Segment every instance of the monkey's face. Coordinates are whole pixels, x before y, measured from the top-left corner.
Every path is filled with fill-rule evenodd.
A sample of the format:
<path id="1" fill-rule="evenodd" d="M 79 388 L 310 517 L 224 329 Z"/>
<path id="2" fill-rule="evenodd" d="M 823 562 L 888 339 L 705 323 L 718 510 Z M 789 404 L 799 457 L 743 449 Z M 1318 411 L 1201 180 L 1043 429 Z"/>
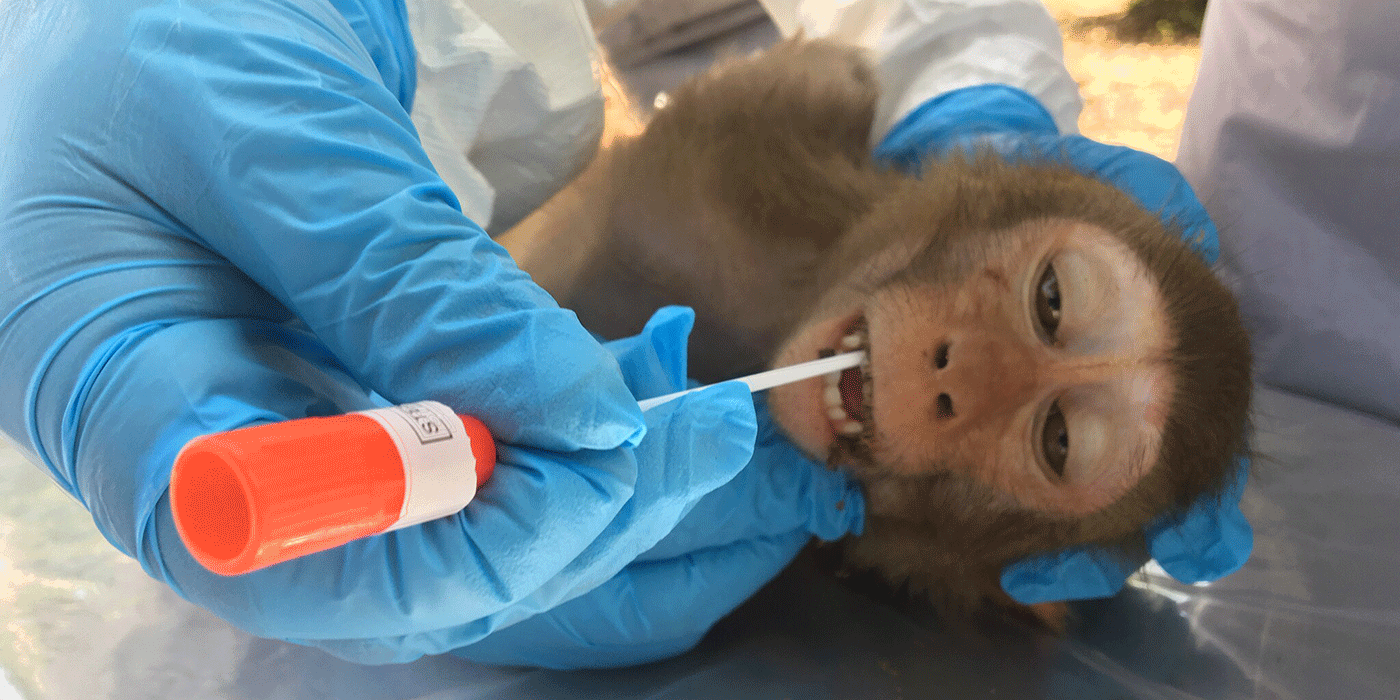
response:
<path id="1" fill-rule="evenodd" d="M 1169 357 L 1173 344 L 1158 284 L 1130 247 L 1103 228 L 1068 218 L 1029 220 L 1003 230 L 937 232 L 920 240 L 895 232 L 865 231 L 853 244 L 867 249 L 867 259 L 827 286 L 814 311 L 779 351 L 778 366 L 813 359 L 827 350 L 867 349 L 868 365 L 844 372 L 839 381 L 818 379 L 777 388 L 769 394 L 773 415 L 799 446 L 812 455 L 851 467 L 867 482 L 942 474 L 986 486 L 997 510 L 1032 509 L 1053 517 L 1083 516 L 1107 506 L 1131 489 L 1156 463 L 1174 384 Z M 877 516 L 885 505 L 874 490 L 869 505 Z M 889 509 L 904 510 L 904 503 L 889 503 Z"/>

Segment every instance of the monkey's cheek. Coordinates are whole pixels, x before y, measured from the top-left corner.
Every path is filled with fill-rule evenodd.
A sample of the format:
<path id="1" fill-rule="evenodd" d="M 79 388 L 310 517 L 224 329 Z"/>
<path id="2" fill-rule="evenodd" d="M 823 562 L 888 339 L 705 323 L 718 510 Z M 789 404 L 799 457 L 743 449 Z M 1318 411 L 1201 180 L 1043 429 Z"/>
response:
<path id="1" fill-rule="evenodd" d="M 857 308 L 843 308 L 841 312 L 812 319 L 802 323 L 776 354 L 774 365 L 780 367 L 818 359 L 823 350 L 841 351 L 840 339 L 863 313 Z"/>
<path id="2" fill-rule="evenodd" d="M 784 433 L 805 452 L 815 458 L 825 460 L 830 455 L 835 436 L 824 395 L 825 379 L 818 377 L 771 389 L 768 393 L 770 411 Z M 775 355 L 774 366 L 782 367 L 818 359 L 823 350 L 841 351 L 841 338 L 863 313 L 857 308 L 847 308 L 834 315 L 826 315 L 803 324 L 779 349 Z"/>
<path id="3" fill-rule="evenodd" d="M 819 378 L 777 387 L 768 392 L 768 402 L 770 413 L 784 434 L 804 452 L 816 460 L 826 460 L 835 437 L 829 422 L 821 409 L 821 397 L 822 383 Z"/>

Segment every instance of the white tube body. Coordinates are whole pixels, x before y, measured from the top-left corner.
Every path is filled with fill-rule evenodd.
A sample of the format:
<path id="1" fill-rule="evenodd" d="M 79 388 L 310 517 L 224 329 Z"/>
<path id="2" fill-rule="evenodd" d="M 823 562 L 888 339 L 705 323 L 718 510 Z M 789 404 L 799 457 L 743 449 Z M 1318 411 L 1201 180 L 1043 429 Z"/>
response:
<path id="1" fill-rule="evenodd" d="M 452 514 L 464 508 L 474 497 L 477 486 L 476 460 L 471 448 L 471 439 L 454 411 L 444 404 L 433 401 L 422 401 L 384 408 L 357 412 L 375 420 L 391 438 L 398 450 L 404 473 L 404 499 L 398 519 L 386 532 L 407 527 Z"/>

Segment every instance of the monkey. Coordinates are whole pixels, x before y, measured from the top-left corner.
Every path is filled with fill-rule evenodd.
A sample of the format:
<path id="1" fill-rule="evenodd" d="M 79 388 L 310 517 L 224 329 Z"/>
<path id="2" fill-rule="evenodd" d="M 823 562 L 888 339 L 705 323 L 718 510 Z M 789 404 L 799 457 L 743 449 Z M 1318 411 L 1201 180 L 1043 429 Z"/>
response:
<path id="1" fill-rule="evenodd" d="M 1141 556 L 1145 524 L 1222 492 L 1245 445 L 1251 392 L 1251 349 L 1235 299 L 1174 228 L 1118 189 L 1064 165 L 1010 161 L 985 149 L 930 159 L 914 174 L 875 163 L 868 143 L 879 89 L 873 68 L 858 48 L 799 36 L 754 57 L 726 61 L 679 87 L 639 134 L 604 147 L 578 179 L 501 240 L 529 274 L 594 332 L 613 338 L 634 333 L 657 307 L 676 303 L 696 309 L 690 352 L 691 376 L 709 382 L 855 348 L 867 351 L 862 367 L 769 390 L 767 407 L 783 433 L 812 458 L 851 473 L 866 495 L 865 531 L 840 543 L 843 564 L 922 597 L 951 620 L 995 610 L 1062 632 L 1068 610 L 1062 602 L 1023 607 L 1001 589 L 1000 572 L 1011 562 L 1077 545 L 1096 545 L 1127 559 Z"/>

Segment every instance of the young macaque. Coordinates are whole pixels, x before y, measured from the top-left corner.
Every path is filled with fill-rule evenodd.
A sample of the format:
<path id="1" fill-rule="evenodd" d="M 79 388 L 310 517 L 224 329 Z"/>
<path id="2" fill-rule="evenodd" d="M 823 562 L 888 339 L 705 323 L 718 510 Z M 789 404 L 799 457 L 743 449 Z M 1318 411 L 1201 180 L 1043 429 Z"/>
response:
<path id="1" fill-rule="evenodd" d="M 1005 565 L 1030 555 L 1093 542 L 1127 554 L 1140 551 L 1144 524 L 1223 488 L 1242 445 L 1251 390 L 1249 345 L 1234 299 L 1175 232 L 1121 191 L 1063 166 L 1010 164 L 992 153 L 927 163 L 919 177 L 888 171 L 871 161 L 869 139 L 877 88 L 872 71 L 855 50 L 827 42 L 793 40 L 751 59 L 727 63 L 679 88 L 639 136 L 608 147 L 572 186 L 504 239 L 524 268 L 595 331 L 612 337 L 633 334 L 661 304 L 689 304 L 698 314 L 691 346 L 692 375 L 707 382 L 861 347 L 869 353 L 863 367 L 771 390 L 771 415 L 805 452 L 855 475 L 868 500 L 866 532 L 844 543 L 845 562 L 927 596 L 945 612 L 968 613 L 987 607 L 1032 614 L 1054 629 L 1063 623 L 1062 604 L 1021 607 L 1002 591 L 998 578 Z"/>

